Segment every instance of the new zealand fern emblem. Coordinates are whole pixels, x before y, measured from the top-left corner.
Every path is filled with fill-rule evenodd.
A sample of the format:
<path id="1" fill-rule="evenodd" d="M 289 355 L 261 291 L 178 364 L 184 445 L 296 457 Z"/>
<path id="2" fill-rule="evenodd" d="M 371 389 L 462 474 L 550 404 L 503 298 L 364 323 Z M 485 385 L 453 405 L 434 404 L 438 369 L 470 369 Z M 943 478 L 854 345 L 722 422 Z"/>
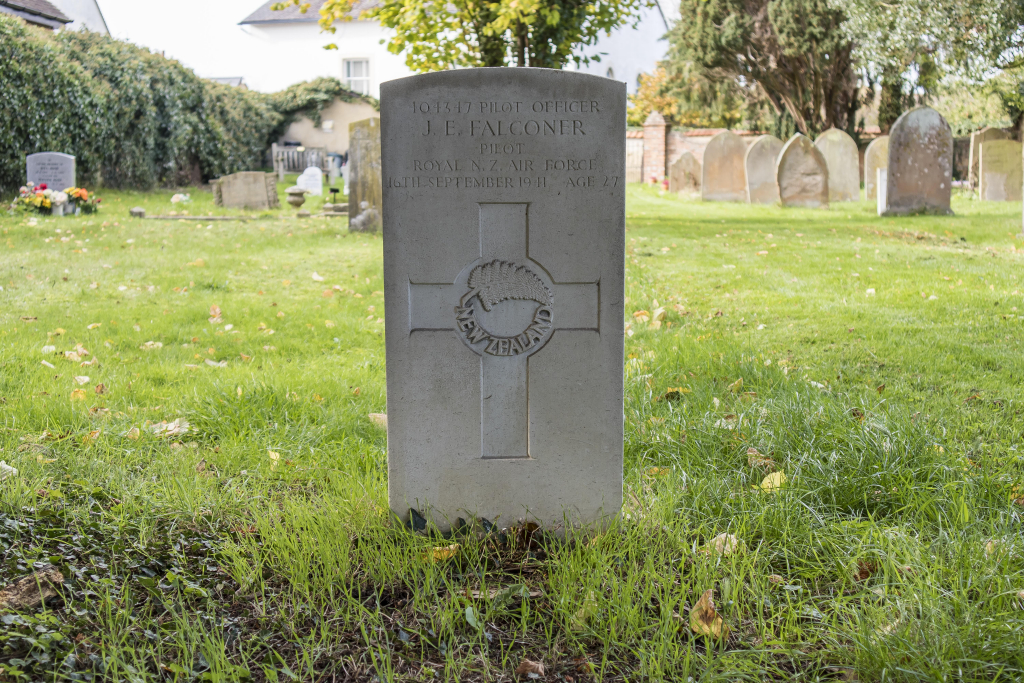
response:
<path id="1" fill-rule="evenodd" d="M 466 342 L 478 353 L 484 353 L 494 356 L 515 356 L 534 352 L 545 344 L 553 331 L 553 294 L 541 278 L 527 267 L 498 259 L 477 266 L 470 272 L 467 282 L 469 290 L 461 299 L 460 304 L 456 309 L 456 325 Z M 522 332 L 513 336 L 505 337 L 492 334 L 481 325 L 476 315 L 474 299 L 478 300 L 484 311 L 490 312 L 499 303 L 510 300 L 534 301 L 538 304 L 532 320 Z"/>
<path id="2" fill-rule="evenodd" d="M 463 305 L 475 296 L 479 298 L 484 309 L 489 312 L 496 304 L 510 299 L 531 300 L 543 305 L 552 305 L 552 294 L 537 275 L 524 266 L 519 266 L 508 261 L 495 260 L 478 266 L 471 272 L 467 284 L 472 290 L 462 298 Z"/>

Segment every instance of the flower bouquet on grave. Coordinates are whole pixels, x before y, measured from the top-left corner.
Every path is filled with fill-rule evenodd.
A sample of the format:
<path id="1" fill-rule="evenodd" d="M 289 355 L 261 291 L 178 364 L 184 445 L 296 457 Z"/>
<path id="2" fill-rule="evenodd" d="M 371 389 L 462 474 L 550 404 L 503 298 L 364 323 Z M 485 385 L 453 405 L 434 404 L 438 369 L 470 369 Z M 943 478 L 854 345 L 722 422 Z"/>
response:
<path id="1" fill-rule="evenodd" d="M 51 198 L 54 192 L 48 188 L 46 184 L 35 185 L 30 182 L 23 186 L 19 190 L 19 196 L 14 200 L 10 206 L 10 211 L 13 212 L 17 210 L 24 212 L 46 213 L 50 211 L 52 206 Z"/>
<path id="2" fill-rule="evenodd" d="M 92 214 L 98 211 L 100 201 L 102 200 L 91 194 L 86 188 L 72 187 L 65 190 L 73 207 L 72 213 Z"/>

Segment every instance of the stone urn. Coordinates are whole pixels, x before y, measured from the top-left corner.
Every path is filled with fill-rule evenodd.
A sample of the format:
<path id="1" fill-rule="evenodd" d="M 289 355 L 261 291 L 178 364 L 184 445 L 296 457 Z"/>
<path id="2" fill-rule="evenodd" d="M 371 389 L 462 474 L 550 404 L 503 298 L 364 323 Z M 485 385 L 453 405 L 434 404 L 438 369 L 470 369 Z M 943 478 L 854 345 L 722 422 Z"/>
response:
<path id="1" fill-rule="evenodd" d="M 287 196 L 287 202 L 292 206 L 296 208 L 301 207 L 305 201 L 306 190 L 298 186 L 292 186 L 285 191 Z"/>

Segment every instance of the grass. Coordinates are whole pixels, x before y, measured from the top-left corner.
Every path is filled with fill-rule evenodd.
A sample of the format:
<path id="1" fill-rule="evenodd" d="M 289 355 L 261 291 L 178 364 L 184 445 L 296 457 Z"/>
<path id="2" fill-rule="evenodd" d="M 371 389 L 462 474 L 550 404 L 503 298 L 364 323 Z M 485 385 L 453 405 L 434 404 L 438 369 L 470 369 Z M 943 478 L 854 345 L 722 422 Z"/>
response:
<path id="1" fill-rule="evenodd" d="M 620 522 L 606 532 L 553 537 L 531 527 L 464 529 L 455 539 L 410 532 L 393 522 L 386 505 L 386 435 L 366 416 L 385 411 L 380 237 L 348 234 L 343 220 L 294 219 L 290 209 L 252 214 L 250 222 L 191 223 L 129 219 L 129 206 L 166 213 L 171 193 L 106 193 L 103 213 L 68 220 L 0 216 L 0 457 L 19 470 L 0 484 L 0 588 L 49 564 L 62 571 L 61 596 L 43 607 L 0 614 L 0 680 L 509 681 L 523 658 L 544 662 L 546 681 L 746 680 L 986 681 L 1024 678 L 1022 388 L 1020 205 L 954 200 L 955 217 L 877 218 L 867 203 L 840 205 L 827 212 L 699 203 L 633 186 L 627 204 L 626 504 Z M 729 634 L 707 638 L 690 628 L 691 609 L 708 589 Z M 154 425 L 180 419 L 193 427 L 186 434 L 154 434 Z M 211 211 L 209 196 L 193 190 L 189 214 Z M 667 309 L 658 329 L 633 312 Z M 760 485 L 771 472 L 785 473 L 782 488 Z"/>

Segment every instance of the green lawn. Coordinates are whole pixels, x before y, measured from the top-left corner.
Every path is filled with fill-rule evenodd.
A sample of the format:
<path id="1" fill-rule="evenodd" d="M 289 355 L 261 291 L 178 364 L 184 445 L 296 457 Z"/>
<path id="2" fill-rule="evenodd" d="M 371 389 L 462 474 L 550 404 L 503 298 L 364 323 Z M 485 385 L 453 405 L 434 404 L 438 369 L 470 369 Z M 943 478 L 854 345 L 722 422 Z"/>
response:
<path id="1" fill-rule="evenodd" d="M 523 658 L 543 662 L 548 681 L 764 680 L 959 681 L 1020 680 L 1024 675 L 1024 423 L 1021 205 L 954 200 L 955 217 L 878 218 L 866 202 L 819 211 L 699 203 L 632 186 L 627 207 L 626 505 L 620 522 L 606 532 L 553 537 L 529 528 L 486 529 L 478 523 L 451 539 L 410 532 L 393 522 L 386 507 L 386 434 L 367 416 L 385 411 L 381 237 L 348 234 L 344 219 L 296 219 L 291 208 L 250 214 L 251 221 L 207 223 L 129 219 L 131 205 L 167 214 L 171 193 L 108 193 L 98 216 L 61 219 L 0 215 L 0 458 L 19 471 L 0 482 L 0 588 L 53 564 L 66 580 L 45 607 L 0 613 L 0 681 L 71 680 L 464 680 L 509 681 Z M 710 589 L 720 618 L 709 638 L 691 628 L 692 607 Z M 193 190 L 189 214 L 211 212 L 210 195 Z M 661 327 L 649 323 L 657 308 L 666 309 Z"/>

